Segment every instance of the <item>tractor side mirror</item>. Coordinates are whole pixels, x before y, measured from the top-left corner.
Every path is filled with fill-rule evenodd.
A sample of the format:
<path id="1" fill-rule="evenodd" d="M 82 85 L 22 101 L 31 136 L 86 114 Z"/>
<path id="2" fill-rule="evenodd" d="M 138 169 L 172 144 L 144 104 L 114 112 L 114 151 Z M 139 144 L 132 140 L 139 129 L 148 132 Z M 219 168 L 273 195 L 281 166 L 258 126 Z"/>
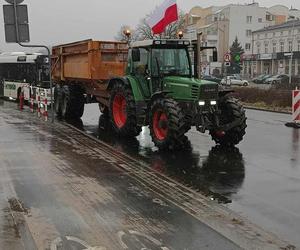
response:
<path id="1" fill-rule="evenodd" d="M 132 51 L 132 58 L 133 62 L 139 62 L 140 60 L 140 50 L 137 48 L 133 48 Z"/>
<path id="2" fill-rule="evenodd" d="M 218 62 L 218 54 L 217 50 L 213 50 L 213 62 Z"/>

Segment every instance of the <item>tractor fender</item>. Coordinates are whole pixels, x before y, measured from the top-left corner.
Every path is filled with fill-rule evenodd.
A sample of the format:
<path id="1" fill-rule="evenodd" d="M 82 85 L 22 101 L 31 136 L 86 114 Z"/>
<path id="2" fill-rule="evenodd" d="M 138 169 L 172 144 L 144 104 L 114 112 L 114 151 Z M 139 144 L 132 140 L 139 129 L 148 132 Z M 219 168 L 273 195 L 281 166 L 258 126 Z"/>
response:
<path id="1" fill-rule="evenodd" d="M 221 98 L 222 98 L 231 93 L 234 93 L 235 91 L 231 89 L 227 89 L 229 90 L 220 90 L 218 94 L 220 99 Z"/>
<path id="2" fill-rule="evenodd" d="M 160 98 L 164 98 L 170 93 L 172 92 L 169 91 L 161 91 L 154 93 L 151 97 L 151 103 L 156 99 Z"/>
<path id="3" fill-rule="evenodd" d="M 133 77 L 127 76 L 125 77 L 115 77 L 109 80 L 107 90 L 110 91 L 115 83 L 120 83 L 130 87 L 133 93 L 134 98 L 136 102 L 140 101 L 144 101 L 144 97 L 140 88 L 139 85 L 138 81 L 136 81 Z"/>

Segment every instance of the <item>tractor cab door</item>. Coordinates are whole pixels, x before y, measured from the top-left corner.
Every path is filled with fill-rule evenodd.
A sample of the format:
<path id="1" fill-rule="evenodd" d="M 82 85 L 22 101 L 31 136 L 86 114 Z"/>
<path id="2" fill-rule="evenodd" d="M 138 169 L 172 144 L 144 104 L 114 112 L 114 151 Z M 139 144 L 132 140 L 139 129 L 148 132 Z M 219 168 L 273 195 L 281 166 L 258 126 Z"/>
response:
<path id="1" fill-rule="evenodd" d="M 132 71 L 134 78 L 138 81 L 144 96 L 147 97 L 145 98 L 150 97 L 150 85 L 149 64 L 149 56 L 150 54 L 148 50 L 144 48 L 133 48 L 132 51 L 132 58 L 133 60 Z"/>

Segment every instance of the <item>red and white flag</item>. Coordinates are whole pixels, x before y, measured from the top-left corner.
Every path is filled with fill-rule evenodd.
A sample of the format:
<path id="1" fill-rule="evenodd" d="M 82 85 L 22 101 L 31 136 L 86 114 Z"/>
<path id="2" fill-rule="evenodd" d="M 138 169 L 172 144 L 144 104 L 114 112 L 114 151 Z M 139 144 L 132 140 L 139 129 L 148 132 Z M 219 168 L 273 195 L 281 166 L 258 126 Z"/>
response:
<path id="1" fill-rule="evenodd" d="M 166 27 L 173 22 L 177 21 L 178 19 L 178 10 L 176 0 L 165 0 L 161 5 L 157 7 L 147 20 L 148 25 L 152 28 L 153 34 L 159 34 L 163 33 Z"/>

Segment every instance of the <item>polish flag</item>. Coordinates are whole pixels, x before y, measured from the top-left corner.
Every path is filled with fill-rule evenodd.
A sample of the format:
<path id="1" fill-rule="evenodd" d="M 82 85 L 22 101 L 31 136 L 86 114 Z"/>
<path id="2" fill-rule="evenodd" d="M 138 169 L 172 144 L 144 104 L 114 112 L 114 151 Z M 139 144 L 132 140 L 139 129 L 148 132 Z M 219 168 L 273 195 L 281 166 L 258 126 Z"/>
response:
<path id="1" fill-rule="evenodd" d="M 152 28 L 153 34 L 161 34 L 169 24 L 178 20 L 178 12 L 176 0 L 165 0 L 161 5 L 157 7 L 147 20 L 147 24 Z"/>

